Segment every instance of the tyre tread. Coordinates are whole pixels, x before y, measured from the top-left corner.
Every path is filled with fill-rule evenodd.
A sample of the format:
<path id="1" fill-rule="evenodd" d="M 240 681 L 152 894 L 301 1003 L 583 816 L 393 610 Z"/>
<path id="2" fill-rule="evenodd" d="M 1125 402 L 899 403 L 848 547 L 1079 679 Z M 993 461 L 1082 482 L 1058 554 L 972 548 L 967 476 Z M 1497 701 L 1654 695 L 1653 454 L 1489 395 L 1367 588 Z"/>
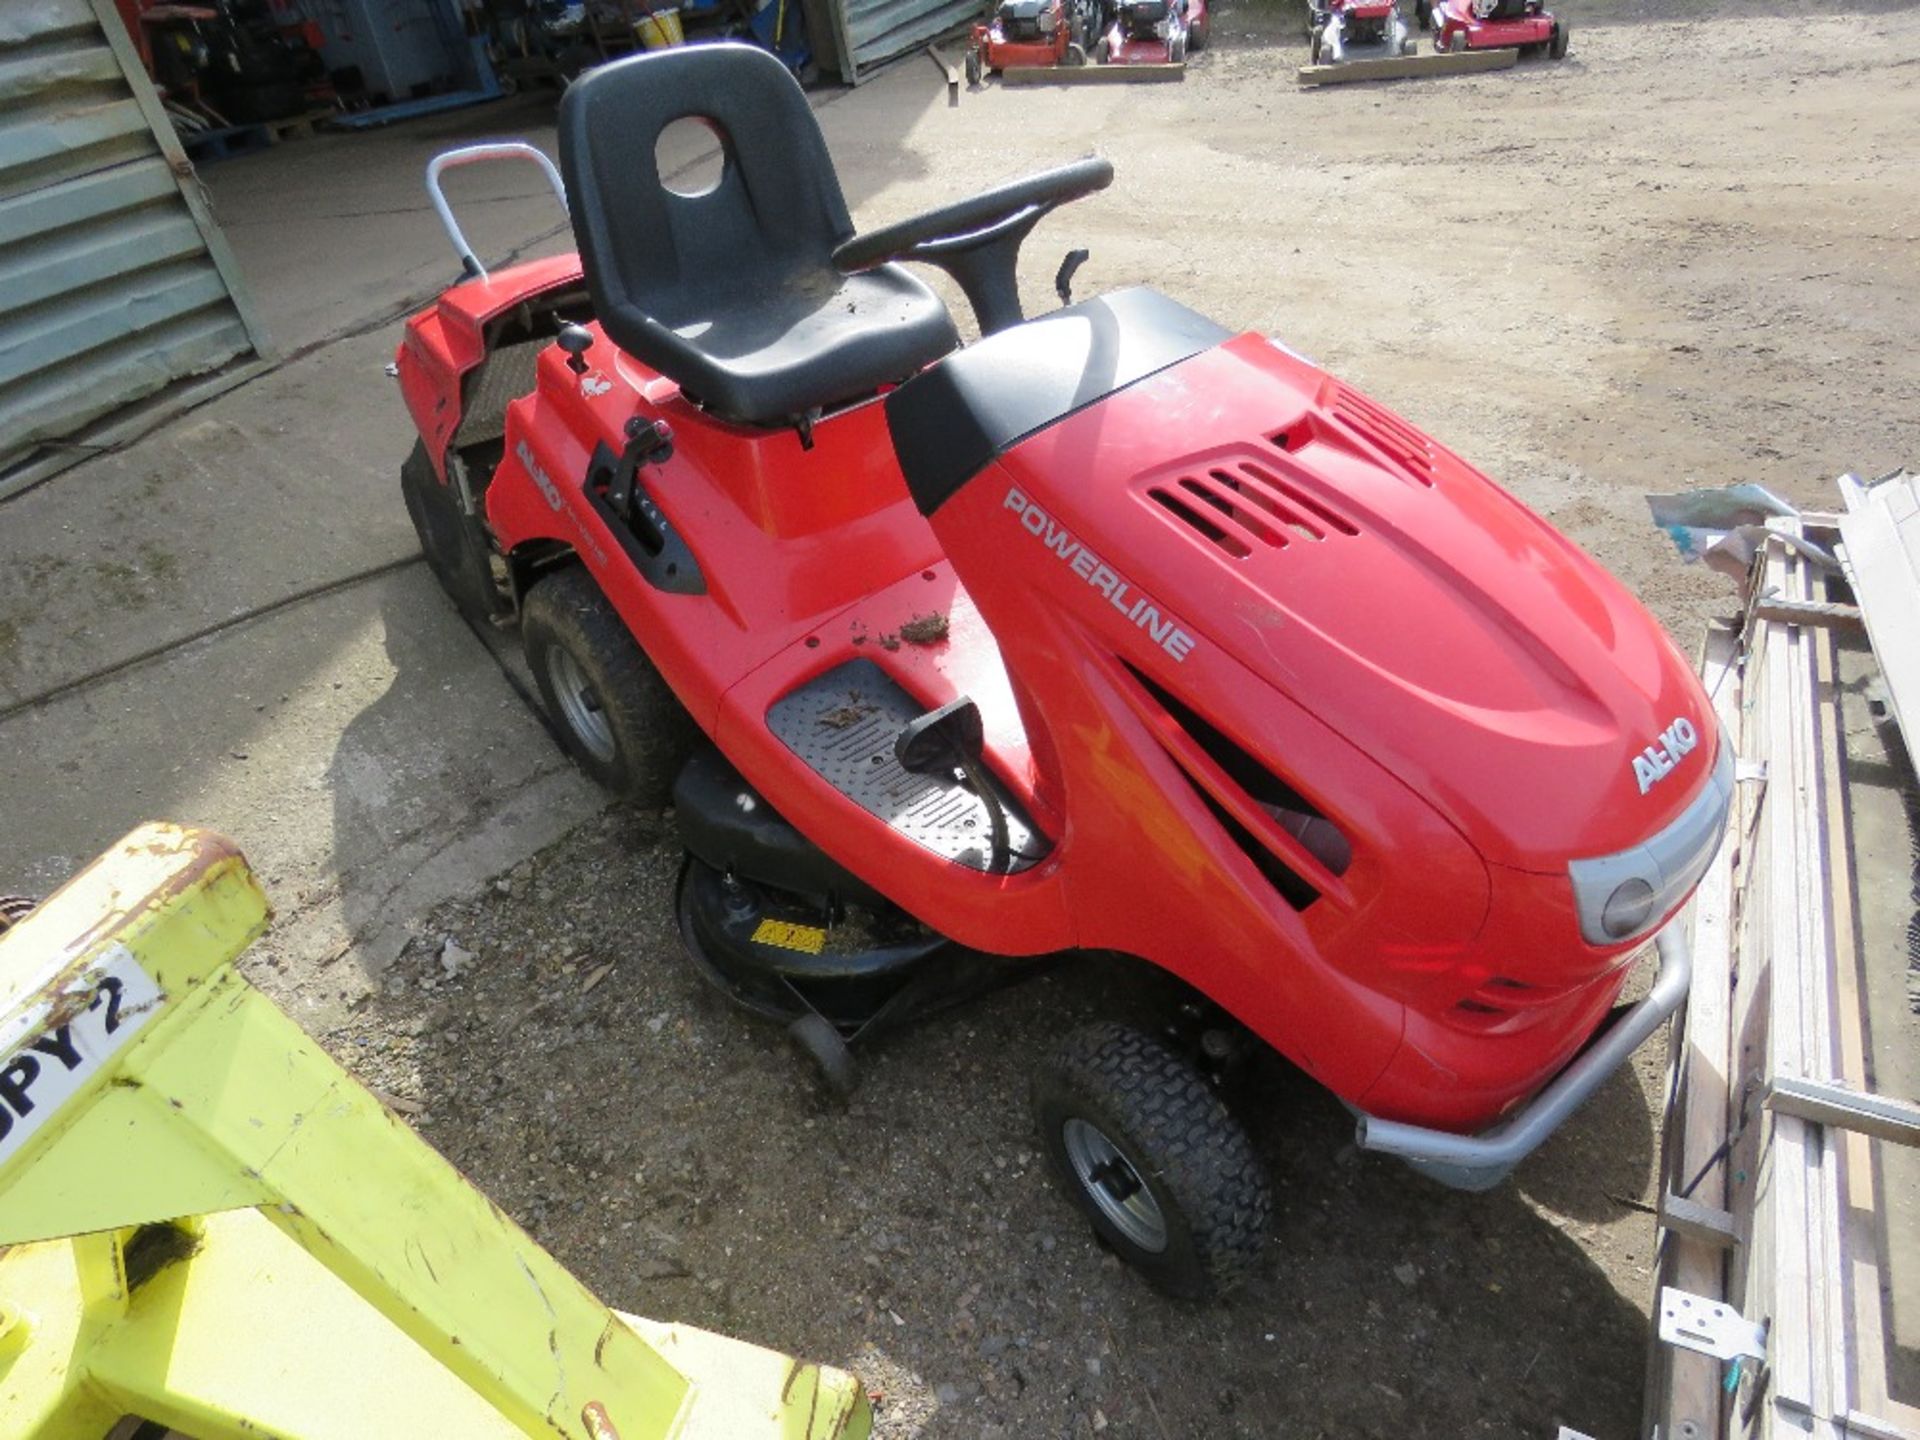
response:
<path id="1" fill-rule="evenodd" d="M 1050 1076 L 1069 1092 L 1111 1115 L 1132 1142 L 1158 1162 L 1158 1176 L 1176 1196 L 1205 1276 L 1194 1296 L 1224 1292 L 1247 1277 L 1264 1243 L 1272 1212 L 1271 1189 L 1245 1132 L 1197 1071 L 1148 1034 L 1121 1023 L 1101 1023 L 1076 1029 L 1061 1044 L 1050 1065 Z M 1036 1101 L 1048 1081 L 1048 1071 L 1036 1083 Z"/>
<path id="2" fill-rule="evenodd" d="M 622 797 L 648 805 L 666 805 L 678 772 L 698 738 L 697 727 L 585 568 L 571 566 L 544 577 L 527 594 L 522 621 L 527 657 L 554 725 L 570 742 L 571 734 L 552 694 L 540 652 L 547 644 L 560 643 L 588 668 L 607 708 L 616 737 L 616 761 L 609 767 L 570 743 L 568 751 L 596 781 Z"/>

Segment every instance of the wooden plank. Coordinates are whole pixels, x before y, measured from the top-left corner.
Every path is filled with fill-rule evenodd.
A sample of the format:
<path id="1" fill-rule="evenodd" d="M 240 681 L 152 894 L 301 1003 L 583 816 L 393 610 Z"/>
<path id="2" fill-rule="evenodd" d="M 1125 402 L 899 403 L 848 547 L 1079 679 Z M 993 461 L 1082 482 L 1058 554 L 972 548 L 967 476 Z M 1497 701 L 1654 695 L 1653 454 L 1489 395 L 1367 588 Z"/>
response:
<path id="1" fill-rule="evenodd" d="M 1311 87 L 1366 81 L 1477 73 L 1512 68 L 1518 61 L 1518 50 L 1508 48 L 1356 60 L 1335 64 L 1303 66 L 1296 73 L 1299 84 Z"/>
<path id="2" fill-rule="evenodd" d="M 1186 70 L 1185 64 L 1124 65 L 1120 64 L 1088 64 L 1077 66 L 1024 66 L 999 71 L 1000 82 L 1007 85 L 1079 84 L 1113 84 L 1135 82 L 1184 81 Z"/>
<path id="3" fill-rule="evenodd" d="M 1811 638 L 1803 627 L 1768 624 L 1765 637 L 1772 671 L 1765 700 L 1773 744 L 1767 801 L 1775 880 L 1769 900 L 1768 923 L 1773 938 L 1767 1075 L 1829 1074 L 1834 1062 L 1829 1000 L 1827 876 Z M 1762 1210 L 1774 1240 L 1764 1312 L 1771 1320 L 1769 1422 L 1784 1408 L 1815 1418 L 1839 1414 L 1828 1348 L 1837 1323 L 1828 1282 L 1836 1267 L 1838 1193 L 1822 1130 L 1795 1117 L 1769 1112 L 1767 1127 L 1771 1182 Z M 1770 588 L 1789 600 L 1809 599 L 1805 559 L 1777 538 L 1768 541 Z M 1775 520 L 1773 527 L 1797 537 L 1797 523 Z"/>
<path id="4" fill-rule="evenodd" d="M 1670 1049 L 1661 1231 L 1656 1242 L 1656 1293 L 1663 1284 L 1717 1300 L 1727 1295 L 1727 1258 L 1724 1247 L 1669 1221 L 1672 1202 L 1724 1215 L 1727 1203 L 1726 1162 L 1710 1163 L 1728 1134 L 1733 975 L 1734 870 L 1740 848 L 1737 829 L 1726 838 L 1688 908 L 1694 966 L 1687 1004 Z M 1648 1387 L 1646 1434 L 1710 1436 L 1720 1432 L 1723 1402 L 1720 1364 L 1709 1356 L 1663 1346 L 1655 1331 L 1654 1382 Z M 1718 623 L 1705 636 L 1698 668 L 1727 744 L 1735 744 L 1740 728 L 1742 686 L 1737 631 Z M 1673 1192 L 1690 1186 L 1684 1198 Z"/>
<path id="5" fill-rule="evenodd" d="M 1851 1353 L 1853 1406 L 1848 1423 L 1859 1436 L 1920 1437 L 1920 1410 L 1888 1395 L 1889 1324 L 1880 1271 L 1882 1233 L 1888 1222 L 1878 1205 L 1880 1186 L 1878 1154 L 1872 1136 L 1850 1128 L 1838 1147 L 1844 1164 L 1845 1231 L 1843 1236 L 1850 1293 L 1853 1342 Z M 1861 1093 L 1871 1089 L 1857 924 L 1850 804 L 1845 756 L 1836 745 L 1829 791 L 1836 984 L 1839 1003 L 1839 1080 Z M 1836 736 L 1846 733 L 1837 681 L 1837 642 L 1829 635 L 1817 652 L 1825 711 Z"/>
<path id="6" fill-rule="evenodd" d="M 947 86 L 949 108 L 958 107 L 962 78 L 961 67 L 952 62 L 940 49 L 937 45 L 929 44 L 926 48 L 927 55 L 943 74 Z"/>

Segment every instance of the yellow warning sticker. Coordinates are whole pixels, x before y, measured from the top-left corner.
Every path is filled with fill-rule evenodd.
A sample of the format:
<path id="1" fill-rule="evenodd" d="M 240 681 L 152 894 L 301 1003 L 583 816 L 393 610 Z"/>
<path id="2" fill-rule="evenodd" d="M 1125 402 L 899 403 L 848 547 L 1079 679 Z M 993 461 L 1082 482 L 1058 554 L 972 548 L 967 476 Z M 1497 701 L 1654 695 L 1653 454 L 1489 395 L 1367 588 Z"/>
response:
<path id="1" fill-rule="evenodd" d="M 823 928 L 764 917 L 759 923 L 752 937 L 755 942 L 809 954 L 821 954 L 828 932 Z"/>

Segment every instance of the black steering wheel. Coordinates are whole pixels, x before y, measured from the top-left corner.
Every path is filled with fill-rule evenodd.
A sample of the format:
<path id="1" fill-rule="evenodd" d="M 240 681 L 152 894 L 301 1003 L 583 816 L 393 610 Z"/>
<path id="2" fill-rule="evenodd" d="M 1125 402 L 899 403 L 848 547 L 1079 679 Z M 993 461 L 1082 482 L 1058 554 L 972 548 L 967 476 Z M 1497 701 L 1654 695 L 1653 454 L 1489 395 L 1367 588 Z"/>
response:
<path id="1" fill-rule="evenodd" d="M 983 336 L 1022 321 L 1016 278 L 1018 248 L 1035 225 L 1056 207 L 1106 188 L 1114 177 L 1111 163 L 1091 156 L 851 238 L 836 248 L 831 260 L 842 273 L 855 274 L 892 262 L 908 260 L 935 264 L 950 274 L 972 303 Z"/>

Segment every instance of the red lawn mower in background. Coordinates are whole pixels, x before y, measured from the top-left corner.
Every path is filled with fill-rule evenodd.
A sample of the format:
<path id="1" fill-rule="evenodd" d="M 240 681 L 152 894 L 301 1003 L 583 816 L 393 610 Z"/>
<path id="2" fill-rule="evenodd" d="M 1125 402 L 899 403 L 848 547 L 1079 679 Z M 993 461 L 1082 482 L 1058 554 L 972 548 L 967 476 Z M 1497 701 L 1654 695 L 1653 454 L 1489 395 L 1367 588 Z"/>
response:
<path id="1" fill-rule="evenodd" d="M 1094 59 L 1100 63 L 1127 65 L 1183 64 L 1189 53 L 1205 49 L 1211 26 L 1205 0 L 1113 0 L 1106 6 L 1104 31 L 1094 47 Z"/>
<path id="2" fill-rule="evenodd" d="M 1108 186 L 1112 167 L 1090 158 L 856 235 L 816 120 L 791 76 L 763 51 L 723 43 L 627 59 L 586 74 L 563 99 L 558 139 L 578 253 L 485 272 L 438 194 L 442 167 L 530 147 L 486 147 L 435 160 L 428 183 L 470 275 L 408 321 L 396 368 L 420 440 L 400 479 L 430 565 L 463 610 L 518 626 L 554 729 L 582 768 L 619 794 L 672 806 L 688 854 L 675 903 L 692 963 L 736 1002 L 783 1022 L 841 1079 L 854 1041 L 1072 952 L 1164 971 L 1193 1024 L 1162 1034 L 1106 1023 L 1073 1032 L 1039 1068 L 1033 1106 L 1045 1152 L 1102 1237 L 1161 1288 L 1190 1296 L 1226 1287 L 1254 1262 L 1271 1213 L 1260 1163 L 1214 1080 L 1270 1045 L 1355 1110 L 1360 1142 L 1468 1189 L 1496 1184 L 1681 1003 L 1689 966 L 1673 918 L 1719 844 L 1734 764 L 1694 673 L 1635 597 L 1551 527 L 1438 442 L 1274 339 L 1231 331 L 1148 288 L 1126 289 L 1024 319 L 1014 276 L 1020 244 L 1051 210 Z M 701 194 L 676 193 L 657 172 L 656 137 L 690 115 L 726 138 L 722 177 Z M 942 267 L 970 300 L 983 338 L 963 348 L 944 304 L 901 261 Z M 1658 933 L 1659 971 L 1645 999 L 1615 1013 L 1629 970 Z"/>
<path id="3" fill-rule="evenodd" d="M 1554 60 L 1564 59 L 1568 46 L 1568 26 L 1544 8 L 1544 0 L 1418 0 L 1418 16 L 1422 28 L 1433 29 L 1435 52 L 1512 48 L 1533 54 L 1544 53 Z"/>
<path id="4" fill-rule="evenodd" d="M 1359 59 L 1392 58 L 1415 53 L 1416 41 L 1399 10 L 1398 0 L 1308 0 L 1307 25 L 1310 64 L 1336 64 Z"/>
<path id="5" fill-rule="evenodd" d="M 989 21 L 973 25 L 964 66 L 969 85 L 980 85 L 986 75 L 1011 68 L 1085 65 L 1088 59 L 1095 19 L 1095 0 L 1000 0 Z"/>

